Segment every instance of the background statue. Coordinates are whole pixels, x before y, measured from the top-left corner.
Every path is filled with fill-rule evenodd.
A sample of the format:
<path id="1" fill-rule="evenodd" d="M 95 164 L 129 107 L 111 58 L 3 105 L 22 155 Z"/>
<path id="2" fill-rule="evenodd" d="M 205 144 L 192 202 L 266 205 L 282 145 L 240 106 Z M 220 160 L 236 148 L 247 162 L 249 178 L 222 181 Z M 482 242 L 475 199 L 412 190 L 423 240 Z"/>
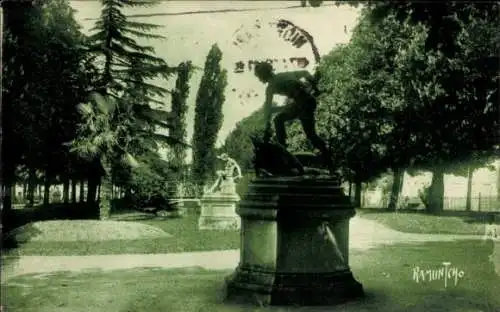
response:
<path id="1" fill-rule="evenodd" d="M 213 185 L 209 188 L 208 193 L 212 193 L 219 192 L 227 194 L 232 194 L 236 193 L 235 180 L 242 177 L 241 169 L 235 160 L 231 158 L 225 153 L 224 153 L 216 157 L 225 162 L 224 169 L 217 171 L 217 178 Z"/>

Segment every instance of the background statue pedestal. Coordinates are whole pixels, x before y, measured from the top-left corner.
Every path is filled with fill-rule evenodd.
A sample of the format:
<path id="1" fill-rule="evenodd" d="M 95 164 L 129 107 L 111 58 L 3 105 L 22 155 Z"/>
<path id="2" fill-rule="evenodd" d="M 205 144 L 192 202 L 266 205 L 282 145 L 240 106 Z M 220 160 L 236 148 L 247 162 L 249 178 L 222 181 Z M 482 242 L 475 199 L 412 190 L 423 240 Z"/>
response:
<path id="1" fill-rule="evenodd" d="M 240 199 L 236 192 L 234 183 L 231 179 L 222 181 L 219 192 L 205 194 L 200 201 L 201 207 L 201 211 L 198 223 L 198 228 L 201 230 L 213 230 L 236 229 L 240 229 L 240 217 L 236 212 L 236 206 Z"/>
<path id="2" fill-rule="evenodd" d="M 257 303 L 267 305 L 331 305 L 364 295 L 362 285 L 355 280 L 348 265 L 348 254 L 349 221 L 355 212 L 348 198 L 336 181 L 329 179 L 298 177 L 282 178 L 257 178 L 250 183 L 248 193 L 240 202 L 237 211 L 242 220 L 241 231 L 242 240 L 240 252 L 240 262 L 234 273 L 226 279 L 227 293 L 227 300 L 231 301 Z M 322 231 L 326 221 L 330 230 L 330 237 L 327 231 Z M 333 238 L 337 243 L 332 242 L 328 237 Z"/>

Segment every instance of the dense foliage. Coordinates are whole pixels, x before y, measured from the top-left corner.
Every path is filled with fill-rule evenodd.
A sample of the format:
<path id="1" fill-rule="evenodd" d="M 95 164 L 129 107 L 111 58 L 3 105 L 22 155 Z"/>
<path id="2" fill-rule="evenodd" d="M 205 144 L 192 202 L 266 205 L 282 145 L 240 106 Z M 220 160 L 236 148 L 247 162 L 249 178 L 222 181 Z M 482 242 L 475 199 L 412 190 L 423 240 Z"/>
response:
<path id="1" fill-rule="evenodd" d="M 44 183 L 46 187 L 45 199 L 47 203 L 49 186 L 57 182 L 67 184 L 70 177 L 79 178 L 86 169 L 86 163 L 78 160 L 69 153 L 69 148 L 63 144 L 76 135 L 76 126 L 81 119 L 76 110 L 76 105 L 86 97 L 86 90 L 92 82 L 92 69 L 88 56 L 84 51 L 85 38 L 80 32 L 80 28 L 73 17 L 73 11 L 64 0 L 55 0 L 43 4 L 31 3 L 16 4 L 8 2 L 3 4 L 4 11 L 3 70 L 3 104 L 2 125 L 4 130 L 3 155 L 3 175 L 6 191 L 4 206 L 5 210 L 10 210 L 13 183 L 20 182 L 29 184 L 29 192 L 32 196 L 37 183 Z M 31 205 L 35 197 L 30 196 Z M 64 87 L 60 88 L 63 80 Z"/>
<path id="2" fill-rule="evenodd" d="M 192 181 L 201 187 L 214 175 L 216 162 L 215 145 L 223 121 L 222 106 L 225 100 L 224 92 L 227 85 L 227 71 L 221 68 L 220 62 L 222 58 L 222 52 L 215 43 L 211 48 L 207 56 L 204 68 L 204 73 L 201 80 L 196 99 L 195 115 L 194 132 L 192 141 L 193 151 L 193 159 L 191 171 Z"/>
<path id="3" fill-rule="evenodd" d="M 480 6 L 457 7 L 452 17 L 460 27 L 453 36 L 453 44 L 445 41 L 451 39 L 442 36 L 443 45 L 431 46 L 428 38 L 433 36 L 433 28 L 422 21 L 415 22 L 410 15 L 403 19 L 394 12 L 390 12 L 382 19 L 378 19 L 379 9 L 365 9 L 360 22 L 354 32 L 350 43 L 337 49 L 324 59 L 320 67 L 323 93 L 322 104 L 335 113 L 319 114 L 326 126 L 334 132 L 331 143 L 335 146 L 336 158 L 348 172 L 352 172 L 354 180 L 368 181 L 390 168 L 395 174 L 407 168 L 429 170 L 434 173 L 429 193 L 429 211 L 442 211 L 443 193 L 443 173 L 454 171 L 457 163 L 474 161 L 484 164 L 498 149 L 498 99 L 498 64 L 490 61 L 496 58 L 500 47 L 495 29 L 499 21 L 495 10 L 485 13 Z"/>
<path id="4" fill-rule="evenodd" d="M 155 79 L 168 79 L 178 69 L 169 67 L 163 59 L 155 56 L 153 47 L 138 44 L 139 40 L 164 38 L 152 32 L 160 26 L 128 20 L 122 12 L 125 7 L 153 6 L 155 2 L 111 0 L 102 0 L 101 16 L 89 37 L 84 35 L 74 17 L 74 11 L 65 0 L 16 3 L 3 3 L 5 17 L 4 40 L 3 92 L 4 112 L 2 121 L 5 135 L 3 147 L 11 157 L 5 158 L 3 175 L 8 195 L 13 194 L 13 184 L 28 185 L 28 199 L 33 205 L 36 186 L 44 183 L 44 203 L 57 201 L 58 194 L 50 196 L 51 185 L 63 184 L 62 201 L 84 201 L 109 206 L 110 191 L 115 194 L 116 186 L 121 188 L 118 193 L 142 192 L 146 197 L 165 189 L 165 182 L 172 169 L 160 156 L 159 148 L 184 145 L 184 129 L 172 133 L 168 130 L 181 125 L 182 112 L 168 112 L 164 97 L 171 91 L 151 83 Z M 181 66 L 181 96 L 187 96 L 185 67 Z M 11 196 L 6 196 L 4 203 L 6 210 L 10 210 Z M 76 196 L 78 183 L 80 196 Z"/>
<path id="5" fill-rule="evenodd" d="M 186 102 L 189 95 L 189 84 L 193 69 L 193 67 L 190 61 L 181 63 L 178 67 L 176 83 L 175 88 L 172 92 L 171 97 L 171 114 L 176 117 L 172 119 L 172 124 L 171 135 L 181 140 L 185 141 L 187 140 L 186 117 L 188 107 Z M 186 165 L 185 161 L 186 157 L 186 146 L 178 144 L 173 146 L 169 154 L 169 161 L 174 169 L 174 171 L 171 175 L 171 180 L 176 182 L 170 192 L 177 195 L 179 192 L 178 187 L 179 183 L 185 182 L 187 178 Z"/>

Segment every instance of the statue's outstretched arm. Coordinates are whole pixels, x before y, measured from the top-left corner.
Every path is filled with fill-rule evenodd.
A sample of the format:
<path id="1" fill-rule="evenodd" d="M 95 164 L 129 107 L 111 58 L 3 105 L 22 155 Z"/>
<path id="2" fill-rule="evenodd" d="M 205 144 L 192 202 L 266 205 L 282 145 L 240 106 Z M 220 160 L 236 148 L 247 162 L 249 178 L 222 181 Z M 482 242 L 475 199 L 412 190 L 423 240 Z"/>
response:
<path id="1" fill-rule="evenodd" d="M 242 176 L 242 174 L 240 166 L 235 162 L 234 161 L 235 167 L 236 169 L 238 174 L 238 178 L 241 178 Z"/>

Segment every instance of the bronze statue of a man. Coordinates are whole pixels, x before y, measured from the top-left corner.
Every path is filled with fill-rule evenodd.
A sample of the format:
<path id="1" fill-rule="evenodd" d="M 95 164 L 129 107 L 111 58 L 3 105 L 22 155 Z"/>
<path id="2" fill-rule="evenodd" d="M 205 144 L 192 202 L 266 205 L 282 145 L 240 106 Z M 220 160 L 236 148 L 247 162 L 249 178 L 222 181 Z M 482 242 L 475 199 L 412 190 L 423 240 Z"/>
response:
<path id="1" fill-rule="evenodd" d="M 255 67 L 254 72 L 257 78 L 263 83 L 267 84 L 265 97 L 264 110 L 266 124 L 265 129 L 264 141 L 268 142 L 271 136 L 271 119 L 273 111 L 279 111 L 274 120 L 276 139 L 282 146 L 286 148 L 286 137 L 285 122 L 290 120 L 299 119 L 306 135 L 314 147 L 320 151 L 324 162 L 330 171 L 333 171 L 333 167 L 330 153 L 324 141 L 316 133 L 314 116 L 317 105 L 317 101 L 311 92 L 301 80 L 304 79 L 314 87 L 316 86 L 316 82 L 313 76 L 306 70 L 277 73 L 275 75 L 272 65 L 268 63 L 258 63 Z M 287 102 L 285 106 L 278 108 L 272 106 L 274 94 L 282 95 L 287 97 Z"/>

